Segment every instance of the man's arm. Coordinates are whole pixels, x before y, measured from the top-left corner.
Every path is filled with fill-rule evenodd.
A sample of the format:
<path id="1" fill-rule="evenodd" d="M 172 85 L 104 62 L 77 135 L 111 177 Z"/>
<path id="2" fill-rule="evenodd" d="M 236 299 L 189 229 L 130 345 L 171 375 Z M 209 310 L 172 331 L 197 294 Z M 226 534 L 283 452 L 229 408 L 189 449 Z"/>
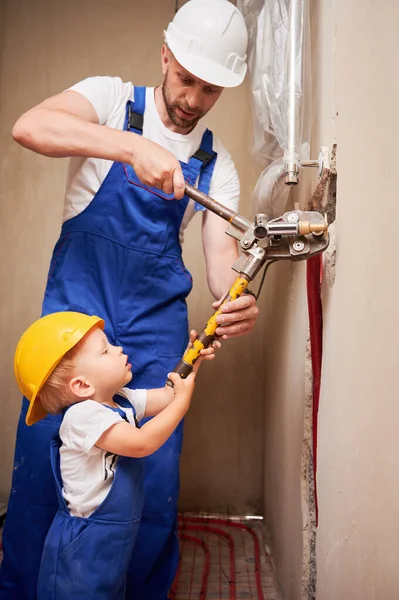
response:
<path id="1" fill-rule="evenodd" d="M 222 218 L 208 210 L 204 212 L 202 235 L 208 282 L 209 288 L 214 297 L 220 299 L 226 294 L 237 277 L 237 273 L 231 269 L 238 257 L 238 249 L 236 240 L 226 234 L 227 223 Z M 222 306 L 222 315 L 217 316 L 217 322 L 219 326 L 216 330 L 217 335 L 224 339 L 244 335 L 250 332 L 254 327 L 259 311 L 254 297 L 247 294 Z M 214 307 L 218 307 L 218 303 L 214 303 Z"/>
<path id="2" fill-rule="evenodd" d="M 205 259 L 208 285 L 211 292 L 215 298 L 219 299 L 228 291 L 235 280 L 237 275 L 231 268 L 239 256 L 237 244 L 236 240 L 225 233 L 228 223 L 220 217 L 208 210 L 203 212 L 202 233 L 202 240 Z"/>
<path id="3" fill-rule="evenodd" d="M 69 90 L 48 99 L 22 115 L 14 125 L 12 133 L 15 140 L 23 146 L 40 154 L 52 157 L 71 157 L 75 156 L 90 157 L 128 163 L 133 166 L 139 179 L 146 185 L 162 189 L 166 194 L 173 193 L 178 200 L 184 196 L 184 179 L 179 162 L 172 154 L 160 146 L 140 136 L 123 131 L 119 131 L 99 124 L 97 114 L 92 105 L 83 95 L 73 90 Z"/>

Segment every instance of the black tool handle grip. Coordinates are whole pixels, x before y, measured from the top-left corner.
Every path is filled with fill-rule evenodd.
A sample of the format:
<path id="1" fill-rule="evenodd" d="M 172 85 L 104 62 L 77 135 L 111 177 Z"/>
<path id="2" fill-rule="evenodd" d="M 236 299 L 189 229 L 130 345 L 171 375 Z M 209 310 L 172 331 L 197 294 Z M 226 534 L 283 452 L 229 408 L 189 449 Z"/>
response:
<path id="1" fill-rule="evenodd" d="M 191 372 L 193 368 L 193 365 L 187 363 L 182 359 L 173 370 L 173 372 L 175 372 L 179 374 L 182 379 L 185 379 Z M 174 387 L 172 381 L 168 378 L 166 382 L 166 384 L 172 387 Z"/>

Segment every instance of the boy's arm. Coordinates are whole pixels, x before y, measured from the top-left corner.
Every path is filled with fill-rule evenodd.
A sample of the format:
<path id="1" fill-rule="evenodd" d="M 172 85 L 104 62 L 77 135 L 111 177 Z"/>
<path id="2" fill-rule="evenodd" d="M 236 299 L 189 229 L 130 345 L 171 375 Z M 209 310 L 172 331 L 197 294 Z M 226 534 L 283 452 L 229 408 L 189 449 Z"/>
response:
<path id="1" fill-rule="evenodd" d="M 176 373 L 170 373 L 169 377 L 174 384 L 173 388 L 167 385 L 163 388 L 147 390 L 145 417 L 154 416 L 152 420 L 146 423 L 139 429 L 133 427 L 125 422 L 117 423 L 104 432 L 95 445 L 103 450 L 124 456 L 135 457 L 143 457 L 153 453 L 168 439 L 188 410 L 194 389 L 196 374 L 203 360 L 212 360 L 215 355 L 215 347 L 220 347 L 220 341 L 215 341 L 213 345 L 201 351 L 201 356 L 195 363 L 192 373 L 184 380 Z M 197 337 L 197 333 L 192 329 L 188 349 Z"/>
<path id="2" fill-rule="evenodd" d="M 172 401 L 174 397 L 174 392 L 172 386 L 165 385 L 165 388 L 160 388 L 149 390 L 147 392 L 145 413 L 144 417 L 151 417 L 157 415 L 167 407 Z"/>
<path id="3" fill-rule="evenodd" d="M 171 390 L 173 398 L 169 405 L 158 415 L 138 429 L 125 422 L 118 423 L 110 427 L 98 440 L 95 445 L 103 450 L 123 456 L 139 458 L 147 456 L 156 451 L 170 436 L 188 410 L 195 385 L 195 373 L 193 372 L 183 381 L 177 373 L 171 373 L 169 376 L 175 386 Z"/>

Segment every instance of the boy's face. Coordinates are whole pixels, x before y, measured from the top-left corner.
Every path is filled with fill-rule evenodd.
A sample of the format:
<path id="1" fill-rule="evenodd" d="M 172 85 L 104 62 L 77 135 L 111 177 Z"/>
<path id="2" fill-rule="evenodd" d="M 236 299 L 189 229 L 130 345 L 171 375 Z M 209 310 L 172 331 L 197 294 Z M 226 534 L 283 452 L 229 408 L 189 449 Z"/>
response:
<path id="1" fill-rule="evenodd" d="M 131 365 L 128 361 L 127 355 L 123 353 L 123 348 L 111 345 L 103 331 L 100 328 L 96 327 L 85 336 L 81 342 L 77 353 L 74 359 L 76 376 L 84 378 L 94 387 L 96 394 L 100 397 L 114 395 L 116 391 L 128 383 L 132 377 Z"/>

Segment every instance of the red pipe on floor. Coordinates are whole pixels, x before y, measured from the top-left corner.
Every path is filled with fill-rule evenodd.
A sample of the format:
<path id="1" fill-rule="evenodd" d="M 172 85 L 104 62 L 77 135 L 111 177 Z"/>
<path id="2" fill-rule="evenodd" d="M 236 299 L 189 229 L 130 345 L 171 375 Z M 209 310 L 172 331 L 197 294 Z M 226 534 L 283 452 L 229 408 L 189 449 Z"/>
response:
<path id="1" fill-rule="evenodd" d="M 241 523 L 218 517 L 206 518 L 208 517 L 199 517 L 179 515 L 179 522 L 202 523 L 206 523 L 219 524 L 243 530 L 250 534 L 252 537 L 254 545 L 255 573 L 255 578 L 258 596 L 258 600 L 264 600 L 261 578 L 260 551 L 259 539 L 254 531 L 248 526 Z"/>
<path id="2" fill-rule="evenodd" d="M 179 533 L 179 538 L 183 541 L 187 541 L 195 544 L 199 546 L 203 549 L 205 557 L 201 586 L 200 593 L 200 599 L 205 599 L 206 595 L 208 582 L 210 567 L 210 555 L 208 545 L 200 538 L 182 533 Z M 177 589 L 180 575 L 181 567 L 181 558 L 180 558 L 177 572 L 171 589 L 169 593 L 169 600 L 173 600 L 176 596 Z M 191 599 L 191 593 L 190 596 Z"/>
<path id="3" fill-rule="evenodd" d="M 190 525 L 186 525 L 183 518 L 180 525 L 184 531 L 207 531 L 213 533 L 222 537 L 226 540 L 229 546 L 230 562 L 229 587 L 230 593 L 230 600 L 236 600 L 236 583 L 235 560 L 234 543 L 231 535 L 222 529 L 210 526 L 207 524 Z"/>
<path id="4" fill-rule="evenodd" d="M 312 437 L 313 459 L 314 487 L 316 522 L 316 527 L 318 523 L 318 508 L 317 485 L 317 451 L 318 429 L 318 418 L 321 378 L 322 356 L 322 344 L 323 326 L 321 297 L 322 265 L 321 256 L 317 255 L 307 260 L 307 291 L 310 333 L 311 356 L 313 379 L 313 409 L 312 420 L 313 430 Z"/>

